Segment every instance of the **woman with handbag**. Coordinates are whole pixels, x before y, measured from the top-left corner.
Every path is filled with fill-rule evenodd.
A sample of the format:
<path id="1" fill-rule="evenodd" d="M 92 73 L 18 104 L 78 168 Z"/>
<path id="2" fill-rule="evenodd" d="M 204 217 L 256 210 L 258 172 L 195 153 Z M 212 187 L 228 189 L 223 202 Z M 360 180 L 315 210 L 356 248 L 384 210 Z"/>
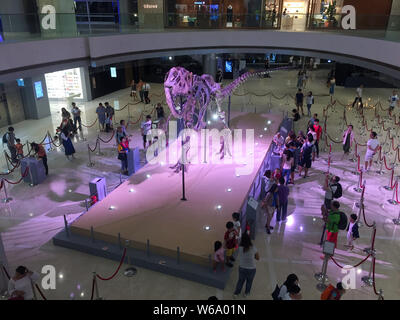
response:
<path id="1" fill-rule="evenodd" d="M 275 212 L 279 207 L 278 186 L 275 182 L 266 195 L 262 202 L 262 208 L 266 210 L 267 221 L 265 226 L 267 234 L 271 234 L 270 230 L 274 229 L 270 225 L 271 222 Z"/>
<path id="2" fill-rule="evenodd" d="M 129 150 L 129 142 L 127 138 L 128 137 L 123 137 L 118 145 L 118 158 L 121 162 L 121 173 L 124 174 L 128 175 L 128 167 L 127 154 Z"/>

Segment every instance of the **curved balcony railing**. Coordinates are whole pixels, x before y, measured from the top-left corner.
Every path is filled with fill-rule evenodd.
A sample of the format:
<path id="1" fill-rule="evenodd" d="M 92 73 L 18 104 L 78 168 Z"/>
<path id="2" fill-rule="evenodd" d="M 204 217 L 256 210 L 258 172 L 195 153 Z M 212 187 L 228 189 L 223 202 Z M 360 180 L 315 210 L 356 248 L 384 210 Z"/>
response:
<path id="1" fill-rule="evenodd" d="M 303 14 L 267 14 L 263 15 L 257 14 L 238 14 L 230 15 L 217 13 L 213 14 L 207 13 L 203 14 L 195 13 L 133 14 L 100 14 L 96 15 L 78 14 L 67 14 L 57 13 L 55 17 L 55 29 L 45 29 L 50 26 L 44 14 L 0 14 L 0 43 L 68 37 L 84 37 L 98 35 L 180 31 L 210 30 L 221 29 L 234 31 L 240 29 L 303 32 L 331 32 L 347 35 L 381 39 L 391 41 L 400 41 L 400 15 L 356 15 L 356 29 L 344 29 L 341 22 L 346 15 L 337 14 L 331 16 Z"/>

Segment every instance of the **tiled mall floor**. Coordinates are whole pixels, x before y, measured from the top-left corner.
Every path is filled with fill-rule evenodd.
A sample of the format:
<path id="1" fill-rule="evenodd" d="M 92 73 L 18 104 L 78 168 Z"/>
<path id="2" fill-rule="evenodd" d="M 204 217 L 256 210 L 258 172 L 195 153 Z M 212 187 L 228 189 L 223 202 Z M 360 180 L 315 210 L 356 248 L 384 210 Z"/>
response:
<path id="1" fill-rule="evenodd" d="M 8 192 L 13 199 L 9 204 L 0 204 L 0 229 L 11 270 L 21 264 L 40 272 L 43 265 L 55 265 L 58 275 L 62 274 L 63 278 L 58 278 L 56 290 L 44 292 L 48 299 L 89 299 L 93 270 L 105 276 L 112 274 L 117 266 L 116 262 L 96 257 L 71 250 L 53 246 L 51 239 L 63 226 L 63 214 L 67 215 L 69 222 L 84 210 L 84 200 L 89 194 L 88 181 L 95 177 L 105 176 L 110 190 L 119 184 L 119 167 L 114 140 L 107 144 L 101 143 L 102 156 L 93 155 L 94 167 L 87 167 L 88 158 L 87 143 L 93 146 L 99 132 L 97 125 L 82 132 L 87 140 L 74 141 L 78 159 L 69 162 L 60 150 L 49 152 L 50 175 L 43 184 L 33 187 L 23 184 L 8 187 Z M 268 236 L 263 229 L 264 217 L 260 216 L 259 226 L 255 245 L 259 250 L 261 258 L 257 265 L 257 273 L 250 299 L 271 299 L 271 293 L 276 283 L 282 283 L 288 274 L 294 272 L 299 277 L 304 299 L 319 299 L 320 293 L 316 288 L 315 273 L 320 272 L 322 264 L 321 249 L 318 244 L 322 229 L 320 209 L 324 196 L 322 185 L 326 168 L 327 153 L 322 153 L 321 158 L 314 163 L 310 179 L 298 179 L 291 188 L 289 207 L 290 218 L 286 224 L 277 225 L 272 234 Z M 386 202 L 393 194 L 381 187 L 388 183 L 389 174 L 379 175 L 372 172 L 365 175 L 367 185 L 365 206 L 368 223 L 375 221 L 377 226 L 376 288 L 384 290 L 385 299 L 398 299 L 400 292 L 398 285 L 400 264 L 399 252 L 399 230 L 390 220 L 398 216 L 398 208 Z M 139 268 L 136 276 L 127 279 L 121 271 L 113 280 L 99 283 L 100 295 L 106 299 L 205 299 L 213 294 L 222 299 L 231 299 L 238 275 L 236 265 L 225 290 L 220 290 L 177 278 Z M 251 79 L 236 91 L 232 99 L 232 109 L 252 112 L 274 112 L 291 111 L 293 104 L 293 98 L 277 99 L 266 93 L 273 92 L 277 98 L 287 93 L 295 94 L 297 81 L 295 72 L 284 71 L 272 74 L 272 79 Z M 344 195 L 340 200 L 344 211 L 349 214 L 358 211 L 355 205 L 361 195 L 352 189 L 357 185 L 358 177 L 350 173 L 355 170 L 356 163 L 342 158 L 341 144 L 334 144 L 331 172 L 341 177 Z M 17 137 L 24 141 L 40 141 L 48 129 L 52 134 L 60 121 L 60 114 L 56 112 L 66 103 L 52 103 L 52 116 L 41 120 L 30 120 L 14 125 Z M 345 232 L 341 232 L 335 257 L 340 264 L 352 265 L 362 260 L 365 255 L 361 250 L 370 244 L 371 230 L 364 225 L 360 230 L 360 237 L 353 252 L 345 251 Z M 325 83 L 328 70 L 313 72 L 306 89 L 311 89 L 316 97 L 312 112 L 317 112 L 322 120 L 322 110 L 330 100 Z M 90 125 L 95 119 L 95 109 L 99 101 L 119 102 L 121 108 L 130 101 L 128 88 L 80 106 L 83 111 L 83 122 Z M 360 279 L 369 272 L 370 264 L 370 259 L 358 268 L 356 289 L 348 291 L 342 299 L 378 299 L 371 287 L 364 286 Z M 342 118 L 343 106 L 336 106 L 329 112 L 328 133 L 334 139 L 340 139 L 344 124 Z M 363 90 L 365 99 L 371 106 L 380 99 L 385 109 L 391 89 L 368 89 Z M 117 120 L 131 116 L 130 120 L 135 122 L 144 107 L 147 114 L 153 107 L 138 104 L 117 113 Z M 353 102 L 355 90 L 337 87 L 335 97 L 344 103 Z M 344 276 L 339 268 L 330 262 L 328 266 L 328 277 L 333 283 Z M 141 146 L 139 127 L 135 125 L 128 129 L 133 136 L 132 146 Z M 162 88 L 161 84 L 153 84 L 152 104 L 161 101 Z M 355 130 L 362 133 L 358 119 L 353 111 L 347 111 L 347 119 L 355 125 Z M 307 116 L 294 126 L 296 130 L 304 130 L 307 122 Z M 373 110 L 367 110 L 366 115 L 370 122 L 374 119 Z M 367 136 L 357 135 L 357 140 L 364 144 Z M 18 180 L 20 173 L 11 173 L 11 180 Z M 100 133 L 103 140 L 108 139 L 112 134 Z M 0 166 L 5 169 L 5 163 L 3 158 Z M 394 155 L 387 153 L 388 158 L 393 159 Z M 364 147 L 359 151 L 363 157 Z M 380 135 L 382 143 L 386 139 Z M 376 163 L 374 170 L 380 168 Z"/>

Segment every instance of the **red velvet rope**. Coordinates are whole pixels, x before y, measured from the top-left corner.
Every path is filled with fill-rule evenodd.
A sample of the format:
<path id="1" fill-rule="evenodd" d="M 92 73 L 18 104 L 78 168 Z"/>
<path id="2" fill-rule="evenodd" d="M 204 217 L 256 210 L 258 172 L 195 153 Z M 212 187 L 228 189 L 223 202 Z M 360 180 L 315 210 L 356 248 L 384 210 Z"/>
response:
<path id="1" fill-rule="evenodd" d="M 2 179 L 10 184 L 18 184 L 27 176 L 29 169 L 29 167 L 27 167 L 24 172 L 21 176 L 20 180 L 19 180 L 15 182 L 9 181 L 8 179 L 4 178 L 5 179 Z"/>
<path id="2" fill-rule="evenodd" d="M 92 152 L 94 152 L 97 148 L 99 142 L 99 138 L 97 138 L 96 143 L 94 149 L 91 149 L 89 145 L 88 144 L 88 149 Z"/>
<path id="3" fill-rule="evenodd" d="M 41 296 L 43 300 L 47 300 L 47 299 L 44 295 L 40 289 L 41 288 L 37 285 L 39 284 L 35 284 L 35 286 Z"/>
<path id="4" fill-rule="evenodd" d="M 364 221 L 366 226 L 370 228 L 374 226 L 369 224 L 368 224 L 366 220 L 365 211 L 364 207 L 362 207 L 362 212 Z"/>
<path id="5" fill-rule="evenodd" d="M 98 139 L 104 143 L 109 143 L 113 138 L 115 134 L 115 130 L 114 129 L 112 135 L 110 139 L 106 141 L 100 138 L 102 137 L 98 136 Z"/>
<path id="6" fill-rule="evenodd" d="M 90 128 L 94 126 L 98 120 L 98 118 L 96 118 L 94 122 L 90 125 L 86 125 L 82 123 L 82 127 L 83 126 L 87 128 Z"/>
<path id="7" fill-rule="evenodd" d="M 117 274 L 121 267 L 124 261 L 124 260 L 126 253 L 126 248 L 124 248 L 123 255 L 121 259 L 120 263 L 118 267 L 114 273 L 114 274 L 107 278 L 104 278 L 99 275 L 95 275 L 101 280 L 106 281 L 110 280 L 115 277 L 116 273 Z"/>
<path id="8" fill-rule="evenodd" d="M 331 258 L 331 259 L 339 268 L 347 270 L 350 269 L 358 267 L 360 265 L 366 261 L 371 255 L 370 253 L 369 255 L 360 262 L 350 268 L 345 268 L 345 267 L 340 265 L 333 257 L 332 255 Z"/>
<path id="9" fill-rule="evenodd" d="M 90 300 L 93 300 L 94 295 L 95 283 L 95 278 L 93 278 L 92 283 L 92 287 L 91 296 Z"/>

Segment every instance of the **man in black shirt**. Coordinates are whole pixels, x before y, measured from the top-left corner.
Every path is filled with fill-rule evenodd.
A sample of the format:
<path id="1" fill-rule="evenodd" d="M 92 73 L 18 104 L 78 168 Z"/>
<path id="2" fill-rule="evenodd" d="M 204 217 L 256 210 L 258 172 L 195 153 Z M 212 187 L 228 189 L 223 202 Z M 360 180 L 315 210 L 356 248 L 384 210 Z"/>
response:
<path id="1" fill-rule="evenodd" d="M 304 116 L 303 106 L 304 94 L 302 93 L 302 89 L 298 89 L 298 91 L 295 98 L 296 108 L 297 106 L 297 110 L 298 112 L 300 107 L 301 109 L 302 115 Z"/>

